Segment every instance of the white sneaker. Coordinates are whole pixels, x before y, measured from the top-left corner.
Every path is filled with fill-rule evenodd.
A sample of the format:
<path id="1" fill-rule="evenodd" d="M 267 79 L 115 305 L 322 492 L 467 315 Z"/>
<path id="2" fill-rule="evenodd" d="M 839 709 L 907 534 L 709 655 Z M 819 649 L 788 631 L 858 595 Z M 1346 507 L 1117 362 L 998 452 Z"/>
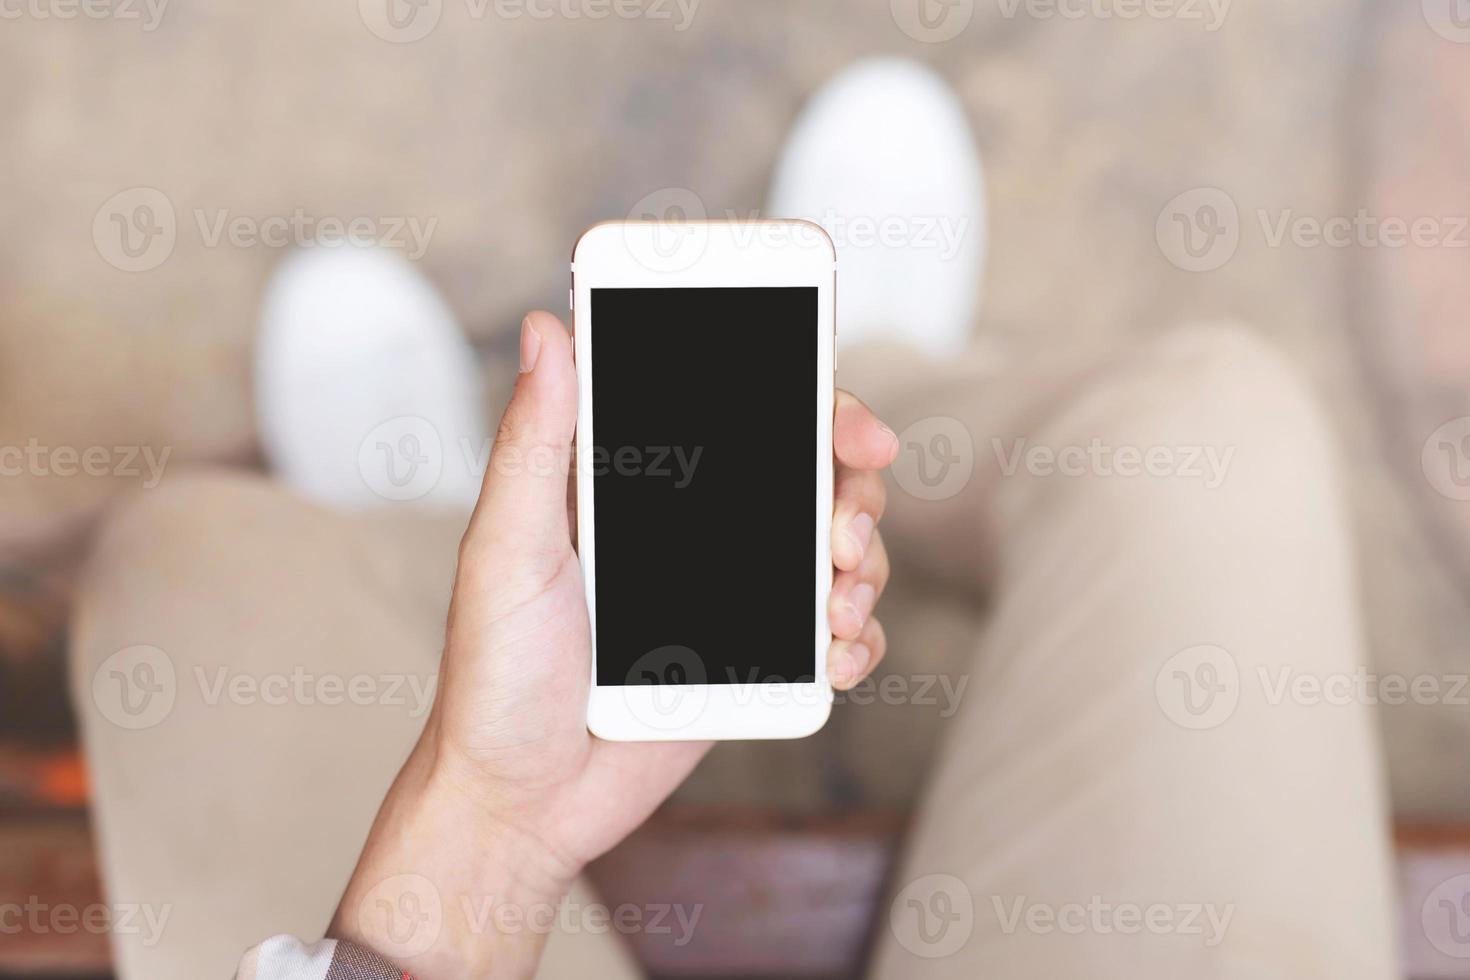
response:
<path id="1" fill-rule="evenodd" d="M 286 257 L 270 279 L 262 306 L 256 352 L 256 415 L 263 452 L 279 478 L 309 498 L 339 507 L 360 508 L 402 500 L 458 509 L 473 506 L 480 484 L 477 464 L 488 444 L 476 356 L 446 305 L 430 283 L 397 254 L 384 249 L 344 246 L 303 249 Z"/>
<path id="2" fill-rule="evenodd" d="M 801 217 L 823 224 L 836 243 L 838 256 L 838 344 L 841 349 L 870 340 L 903 341 L 937 357 L 963 350 L 978 305 L 986 236 L 982 167 L 962 105 L 947 84 L 928 67 L 902 59 L 882 58 L 859 62 L 826 84 L 810 101 L 789 133 L 775 172 L 767 214 L 774 217 Z"/>

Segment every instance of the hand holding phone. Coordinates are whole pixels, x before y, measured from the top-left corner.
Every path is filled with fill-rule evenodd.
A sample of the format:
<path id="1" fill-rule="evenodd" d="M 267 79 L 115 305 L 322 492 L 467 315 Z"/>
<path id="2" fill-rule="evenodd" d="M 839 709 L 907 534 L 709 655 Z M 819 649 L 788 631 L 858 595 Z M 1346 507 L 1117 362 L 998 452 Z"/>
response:
<path id="1" fill-rule="evenodd" d="M 709 747 L 709 742 L 612 742 L 595 738 L 585 726 L 593 651 L 582 576 L 572 541 L 567 495 L 578 399 L 572 337 L 549 313 L 532 313 L 521 327 L 521 376 L 499 429 L 479 502 L 462 542 L 436 699 L 422 736 L 384 802 L 329 933 L 410 963 L 416 977 L 484 975 L 492 968 L 530 974 L 545 936 L 541 931 L 441 937 L 428 952 L 407 950 L 372 917 L 358 917 L 385 882 L 401 882 L 407 869 L 449 901 L 455 894 L 494 895 L 523 906 L 558 902 L 581 869 L 641 824 L 690 771 Z M 836 496 L 832 554 L 839 570 L 831 601 L 840 605 L 863 582 L 880 592 L 888 574 L 880 539 L 862 515 L 876 521 L 882 510 L 881 471 L 897 453 L 895 437 L 856 399 L 839 391 L 835 405 Z M 832 624 L 843 635 L 827 655 L 825 673 L 844 687 L 860 681 L 883 655 L 882 632 L 870 617 L 864 627 L 838 614 Z M 706 536 L 711 553 L 732 555 L 743 546 L 711 525 Z M 763 610 L 734 595 L 728 599 L 728 616 L 760 619 Z M 871 652 L 855 671 L 845 664 L 851 642 L 860 636 Z M 444 915 L 445 932 L 463 927 L 463 916 Z M 471 954 L 485 963 L 463 962 Z"/>

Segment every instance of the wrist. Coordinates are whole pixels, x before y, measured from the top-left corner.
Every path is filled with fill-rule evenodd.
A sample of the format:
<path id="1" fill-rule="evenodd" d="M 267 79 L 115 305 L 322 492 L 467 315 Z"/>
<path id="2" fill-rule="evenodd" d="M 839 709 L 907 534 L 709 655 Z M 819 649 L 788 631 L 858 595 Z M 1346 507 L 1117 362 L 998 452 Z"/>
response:
<path id="1" fill-rule="evenodd" d="M 404 967 L 417 978 L 531 976 L 557 908 L 581 869 L 552 852 L 485 801 L 467 792 L 450 767 L 443 765 L 431 733 L 427 731 L 385 798 L 329 934 L 373 950 Z"/>

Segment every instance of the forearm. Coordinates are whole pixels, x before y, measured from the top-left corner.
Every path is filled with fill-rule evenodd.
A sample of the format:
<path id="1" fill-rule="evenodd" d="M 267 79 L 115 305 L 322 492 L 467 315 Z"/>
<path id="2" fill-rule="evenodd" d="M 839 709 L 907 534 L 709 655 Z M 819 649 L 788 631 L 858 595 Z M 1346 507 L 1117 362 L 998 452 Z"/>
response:
<path id="1" fill-rule="evenodd" d="M 329 936 L 372 950 L 406 969 L 418 980 L 457 980 L 464 977 L 528 977 L 534 974 L 557 905 L 567 892 L 577 871 L 548 856 L 537 843 L 515 832 L 456 787 L 436 769 L 431 735 L 422 740 L 389 791 L 329 931 Z"/>

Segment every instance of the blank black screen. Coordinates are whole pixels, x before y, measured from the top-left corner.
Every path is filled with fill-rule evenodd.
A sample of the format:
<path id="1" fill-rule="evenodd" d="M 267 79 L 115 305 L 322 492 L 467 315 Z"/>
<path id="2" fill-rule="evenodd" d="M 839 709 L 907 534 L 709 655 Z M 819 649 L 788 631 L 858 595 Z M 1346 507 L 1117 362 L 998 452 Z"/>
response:
<path id="1" fill-rule="evenodd" d="M 589 459 L 594 496 L 597 684 L 807 682 L 814 680 L 817 439 L 817 290 L 813 287 L 591 289 L 593 446 Z M 636 666 L 672 646 L 697 656 L 695 668 L 669 677 Z"/>

